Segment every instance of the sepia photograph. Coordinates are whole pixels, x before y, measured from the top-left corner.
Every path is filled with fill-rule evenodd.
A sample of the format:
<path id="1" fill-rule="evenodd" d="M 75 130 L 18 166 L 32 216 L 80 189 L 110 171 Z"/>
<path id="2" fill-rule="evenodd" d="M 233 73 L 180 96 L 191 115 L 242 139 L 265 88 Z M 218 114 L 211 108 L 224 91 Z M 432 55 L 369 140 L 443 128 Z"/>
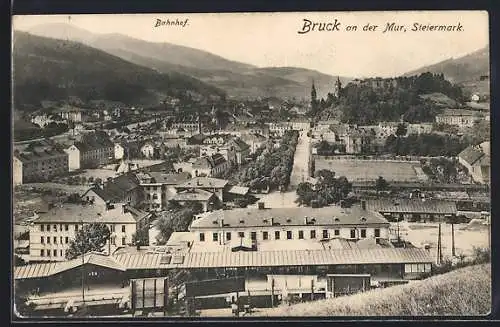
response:
<path id="1" fill-rule="evenodd" d="M 100 318 L 227 318 L 233 320 L 285 317 L 385 317 L 486 316 L 492 311 L 490 153 L 490 64 L 489 19 L 487 11 L 389 11 L 16 15 L 12 16 L 12 275 L 13 290 L 12 311 L 17 320 Z"/>

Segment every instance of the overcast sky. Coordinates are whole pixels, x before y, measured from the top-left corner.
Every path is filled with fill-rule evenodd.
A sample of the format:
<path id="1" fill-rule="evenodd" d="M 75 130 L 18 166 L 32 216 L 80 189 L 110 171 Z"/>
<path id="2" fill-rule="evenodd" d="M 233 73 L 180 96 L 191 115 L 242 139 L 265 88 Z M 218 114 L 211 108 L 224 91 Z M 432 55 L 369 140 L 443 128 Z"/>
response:
<path id="1" fill-rule="evenodd" d="M 72 15 L 70 21 L 67 15 L 47 16 L 16 16 L 13 20 L 14 29 L 27 30 L 37 25 L 49 23 L 68 23 L 95 33 L 119 33 L 154 42 L 168 42 L 205 50 L 228 59 L 252 64 L 260 67 L 277 66 L 293 66 L 314 69 L 328 74 L 355 77 L 379 76 L 383 77 L 394 76 L 430 64 L 469 53 L 488 45 L 488 16 L 486 11 L 429 11 L 425 12 L 357 12 L 301 13 L 195 14 L 145 14 L 123 15 Z M 328 31 L 299 34 L 304 24 L 303 18 L 315 22 L 330 22 L 339 21 L 341 31 Z M 410 32 L 414 23 L 437 25 L 460 24 L 464 27 L 462 32 Z M 186 27 L 172 26 L 154 27 L 157 19 L 188 20 Z M 407 32 L 393 32 L 383 33 L 386 23 L 406 24 Z M 368 23 L 379 26 L 376 32 L 364 32 L 361 28 Z M 357 31 L 345 32 L 346 25 L 358 25 Z"/>

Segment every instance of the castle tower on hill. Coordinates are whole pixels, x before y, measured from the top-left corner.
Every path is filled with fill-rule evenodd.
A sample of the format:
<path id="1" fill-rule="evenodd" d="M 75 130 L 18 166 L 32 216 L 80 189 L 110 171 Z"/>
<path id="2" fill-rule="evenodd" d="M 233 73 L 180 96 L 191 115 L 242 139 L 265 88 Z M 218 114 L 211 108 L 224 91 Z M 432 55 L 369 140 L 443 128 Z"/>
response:
<path id="1" fill-rule="evenodd" d="M 334 96 L 339 99 L 342 93 L 342 84 L 339 77 L 337 77 L 337 81 L 335 83 L 334 92 Z"/>

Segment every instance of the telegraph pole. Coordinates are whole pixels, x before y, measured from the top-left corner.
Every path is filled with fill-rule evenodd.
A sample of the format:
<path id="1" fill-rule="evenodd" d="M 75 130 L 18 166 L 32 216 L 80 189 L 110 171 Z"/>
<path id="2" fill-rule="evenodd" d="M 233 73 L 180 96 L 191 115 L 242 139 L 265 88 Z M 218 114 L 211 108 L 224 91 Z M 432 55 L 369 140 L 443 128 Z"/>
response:
<path id="1" fill-rule="evenodd" d="M 452 257 L 455 257 L 455 246 L 454 229 L 454 225 L 452 222 L 451 226 L 452 240 Z"/>

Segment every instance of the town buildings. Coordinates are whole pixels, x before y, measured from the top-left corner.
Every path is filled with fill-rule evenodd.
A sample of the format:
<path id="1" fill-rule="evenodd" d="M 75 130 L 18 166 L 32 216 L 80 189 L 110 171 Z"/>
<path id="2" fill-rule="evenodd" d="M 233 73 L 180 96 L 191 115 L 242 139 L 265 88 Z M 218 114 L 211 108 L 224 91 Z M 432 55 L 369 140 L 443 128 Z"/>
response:
<path id="1" fill-rule="evenodd" d="M 190 159 L 189 161 L 185 162 L 178 163 L 174 163 L 174 169 L 178 172 L 186 172 L 190 173 L 193 177 L 197 176 L 216 177 L 220 177 L 230 171 L 231 167 L 230 163 L 225 159 L 223 155 L 219 153 L 212 154 L 214 155 Z"/>
<path id="2" fill-rule="evenodd" d="M 140 185 L 140 182 L 134 173 L 126 173 L 108 181 L 99 186 L 95 186 L 91 188 L 81 196 L 87 201 L 98 201 L 102 204 L 107 203 L 126 203 L 135 207 L 139 205 L 143 200 L 143 191 Z"/>
<path id="3" fill-rule="evenodd" d="M 377 199 L 375 200 L 366 200 L 366 207 L 371 210 L 378 212 L 391 221 L 395 221 L 406 220 L 412 222 L 416 222 L 421 221 L 425 222 L 440 221 L 446 221 L 454 218 L 458 212 L 454 201 L 449 201 L 429 199 Z"/>
<path id="4" fill-rule="evenodd" d="M 188 172 L 174 173 L 149 172 L 142 174 L 137 174 L 140 184 L 144 193 L 144 199 L 143 206 L 149 210 L 159 211 L 164 210 L 167 206 L 168 201 L 172 199 L 177 192 L 175 186 L 183 183 L 187 181 L 192 177 Z"/>
<path id="5" fill-rule="evenodd" d="M 85 224 L 98 223 L 106 224 L 111 232 L 111 237 L 104 249 L 111 253 L 119 247 L 123 247 L 132 243 L 132 236 L 136 231 L 136 221 L 133 216 L 128 210 L 125 204 L 118 204 L 103 206 L 88 204 L 84 205 L 78 204 L 65 204 L 52 207 L 48 212 L 40 214 L 38 219 L 35 219 L 30 227 L 30 250 L 29 261 L 64 261 L 66 253 L 69 247 L 70 241 L 74 239 L 76 234 Z"/>
<path id="6" fill-rule="evenodd" d="M 267 209 L 262 207 L 258 209 L 236 209 L 228 211 L 214 211 L 192 222 L 190 229 L 194 236 L 195 245 L 200 243 L 202 247 L 207 247 L 211 244 L 226 245 L 244 240 L 255 243 L 257 252 L 261 246 L 271 248 L 278 246 L 275 241 L 284 241 L 283 246 L 287 247 L 286 240 L 291 247 L 294 240 L 303 240 L 303 248 L 311 248 L 313 242 L 320 247 L 318 241 L 334 238 L 338 238 L 354 240 L 367 239 L 389 239 L 389 223 L 380 213 L 360 208 L 344 209 L 333 207 L 328 207 L 316 209 L 308 208 L 271 208 Z"/>
<path id="7" fill-rule="evenodd" d="M 446 109 L 440 114 L 436 115 L 435 121 L 438 123 L 458 126 L 459 127 L 472 127 L 476 121 L 483 119 L 483 115 L 476 111 L 464 109 Z"/>
<path id="8" fill-rule="evenodd" d="M 490 182 L 491 159 L 490 158 L 490 142 L 484 142 L 480 144 L 472 146 L 472 145 L 463 150 L 458 156 L 459 161 L 462 165 L 466 167 L 468 171 L 471 176 L 472 180 L 478 183 L 489 184 Z"/>
<path id="9" fill-rule="evenodd" d="M 14 151 L 12 163 L 13 167 L 13 184 L 16 185 L 26 183 L 48 181 L 53 177 L 65 174 L 69 171 L 68 160 L 68 155 L 63 151 L 54 146 L 46 145 L 36 146 L 36 145 L 21 151 Z"/>
<path id="10" fill-rule="evenodd" d="M 104 138 L 96 139 L 98 138 L 88 138 L 80 142 L 76 142 L 64 151 L 68 154 L 69 162 L 69 167 L 70 171 L 88 168 L 96 168 L 102 165 L 109 164 L 115 157 L 115 144 L 108 139 Z"/>

